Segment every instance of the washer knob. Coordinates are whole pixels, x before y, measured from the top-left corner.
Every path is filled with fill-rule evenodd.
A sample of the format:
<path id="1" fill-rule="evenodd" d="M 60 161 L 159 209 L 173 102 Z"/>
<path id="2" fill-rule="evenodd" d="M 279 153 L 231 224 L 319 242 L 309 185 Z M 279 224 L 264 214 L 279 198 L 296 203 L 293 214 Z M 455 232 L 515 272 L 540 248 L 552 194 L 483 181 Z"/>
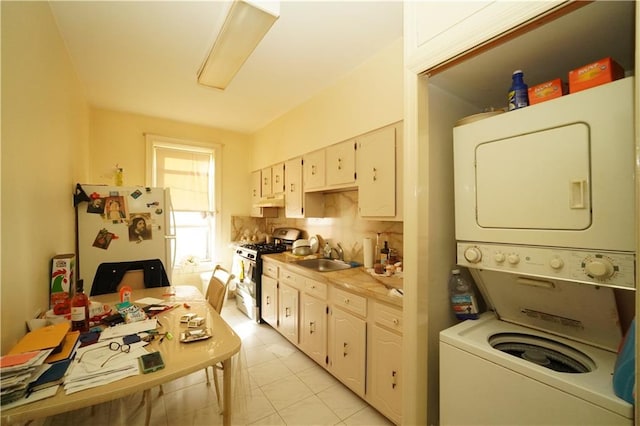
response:
<path id="1" fill-rule="evenodd" d="M 506 260 L 506 256 L 501 252 L 499 252 L 494 255 L 494 260 L 498 263 L 502 263 Z"/>
<path id="2" fill-rule="evenodd" d="M 557 270 L 561 269 L 564 265 L 564 261 L 560 258 L 559 257 L 555 257 L 550 260 L 550 264 L 551 268 Z"/>
<path id="3" fill-rule="evenodd" d="M 585 271 L 588 275 L 593 277 L 597 279 L 603 279 L 610 278 L 614 273 L 614 265 L 610 260 L 603 258 L 588 259 L 585 265 Z"/>
<path id="4" fill-rule="evenodd" d="M 465 249 L 464 256 L 467 261 L 471 263 L 479 263 L 482 258 L 482 253 L 478 247 L 469 247 Z"/>
<path id="5" fill-rule="evenodd" d="M 512 253 L 507 256 L 507 260 L 510 264 L 515 265 L 519 263 L 520 259 L 518 255 L 519 254 Z"/>

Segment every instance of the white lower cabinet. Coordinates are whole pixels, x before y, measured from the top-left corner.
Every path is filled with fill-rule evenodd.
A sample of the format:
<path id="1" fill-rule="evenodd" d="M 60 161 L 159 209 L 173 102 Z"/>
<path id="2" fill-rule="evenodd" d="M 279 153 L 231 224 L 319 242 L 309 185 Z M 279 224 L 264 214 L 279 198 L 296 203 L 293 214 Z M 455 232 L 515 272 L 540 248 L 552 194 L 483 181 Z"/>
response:
<path id="1" fill-rule="evenodd" d="M 325 300 L 321 300 L 303 292 L 300 297 L 300 349 L 320 365 L 326 365 L 327 359 L 327 304 Z"/>
<path id="2" fill-rule="evenodd" d="M 273 327 L 277 327 L 278 311 L 277 303 L 278 299 L 278 283 L 276 279 L 262 274 L 262 294 L 261 313 L 262 319 Z"/>
<path id="3" fill-rule="evenodd" d="M 390 305 L 330 283 L 312 279 L 294 272 L 288 268 L 286 263 L 267 260 L 262 279 L 262 318 L 307 355 L 394 423 L 402 424 L 402 308 Z"/>
<path id="4" fill-rule="evenodd" d="M 278 331 L 291 342 L 297 345 L 298 343 L 298 326 L 299 322 L 298 317 L 298 308 L 299 294 L 298 290 L 280 281 L 278 290 L 279 308 L 279 318 Z"/>
<path id="5" fill-rule="evenodd" d="M 366 321 L 338 308 L 334 307 L 330 313 L 330 322 L 329 333 L 330 339 L 329 370 L 343 383 L 360 396 L 365 397 L 366 361 Z"/>
<path id="6" fill-rule="evenodd" d="M 402 337 L 401 331 L 402 310 L 376 302 L 374 306 L 374 323 L 371 329 L 368 365 L 368 395 L 373 405 L 386 416 L 397 424 L 402 424 Z"/>

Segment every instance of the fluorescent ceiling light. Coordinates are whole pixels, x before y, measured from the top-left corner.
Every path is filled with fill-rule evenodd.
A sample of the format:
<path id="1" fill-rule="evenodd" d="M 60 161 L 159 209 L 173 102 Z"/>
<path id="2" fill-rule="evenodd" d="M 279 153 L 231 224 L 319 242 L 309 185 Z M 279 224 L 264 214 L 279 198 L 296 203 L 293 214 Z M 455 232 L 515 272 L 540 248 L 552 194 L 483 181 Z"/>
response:
<path id="1" fill-rule="evenodd" d="M 229 10 L 226 18 L 206 60 L 198 73 L 198 80 L 200 84 L 224 90 L 265 35 L 279 16 L 279 2 L 268 2 L 272 10 L 274 3 L 277 7 L 275 11 L 259 7 L 244 0 L 235 0 Z"/>

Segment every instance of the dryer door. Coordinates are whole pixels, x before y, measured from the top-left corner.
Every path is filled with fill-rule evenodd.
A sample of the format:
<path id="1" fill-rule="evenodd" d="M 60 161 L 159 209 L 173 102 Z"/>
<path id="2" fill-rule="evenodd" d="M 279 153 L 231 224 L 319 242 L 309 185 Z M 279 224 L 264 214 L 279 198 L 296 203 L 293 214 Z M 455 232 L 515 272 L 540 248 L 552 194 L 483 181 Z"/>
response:
<path id="1" fill-rule="evenodd" d="M 564 230 L 583 230 L 591 226 L 590 189 L 589 129 L 585 123 L 574 123 L 565 126 L 541 130 L 534 133 L 481 143 L 476 148 L 475 162 L 476 166 L 477 224 L 481 228 Z"/>

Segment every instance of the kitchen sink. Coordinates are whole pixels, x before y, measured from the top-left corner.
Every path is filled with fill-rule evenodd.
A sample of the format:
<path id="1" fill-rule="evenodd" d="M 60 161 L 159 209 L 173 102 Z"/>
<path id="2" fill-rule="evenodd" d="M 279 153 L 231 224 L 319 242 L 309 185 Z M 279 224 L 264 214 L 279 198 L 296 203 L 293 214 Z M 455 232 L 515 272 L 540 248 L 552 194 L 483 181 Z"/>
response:
<path id="1" fill-rule="evenodd" d="M 308 259 L 297 261 L 296 264 L 320 272 L 327 272 L 348 269 L 352 267 L 351 264 L 338 260 L 329 259 L 321 258 L 316 259 Z"/>

